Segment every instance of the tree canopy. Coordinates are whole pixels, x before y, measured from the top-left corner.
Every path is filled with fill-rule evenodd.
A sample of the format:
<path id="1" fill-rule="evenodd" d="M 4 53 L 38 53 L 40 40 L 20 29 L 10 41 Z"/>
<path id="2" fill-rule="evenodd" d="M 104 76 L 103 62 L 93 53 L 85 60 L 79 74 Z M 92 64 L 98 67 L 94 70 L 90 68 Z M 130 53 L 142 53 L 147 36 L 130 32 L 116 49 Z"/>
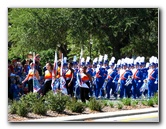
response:
<path id="1" fill-rule="evenodd" d="M 83 47 L 85 57 L 91 55 L 92 59 L 101 55 L 108 54 L 109 59 L 113 56 L 116 58 L 121 58 L 126 56 L 130 57 L 135 56 L 143 56 L 147 57 L 154 56 L 158 56 L 158 19 L 159 13 L 158 8 L 8 8 L 8 43 L 9 47 L 8 48 L 9 58 L 16 56 L 24 55 L 30 51 L 34 51 L 38 53 L 43 53 L 48 50 L 50 51 L 59 50 L 66 56 L 70 59 L 75 55 L 79 57 L 80 52 Z"/>

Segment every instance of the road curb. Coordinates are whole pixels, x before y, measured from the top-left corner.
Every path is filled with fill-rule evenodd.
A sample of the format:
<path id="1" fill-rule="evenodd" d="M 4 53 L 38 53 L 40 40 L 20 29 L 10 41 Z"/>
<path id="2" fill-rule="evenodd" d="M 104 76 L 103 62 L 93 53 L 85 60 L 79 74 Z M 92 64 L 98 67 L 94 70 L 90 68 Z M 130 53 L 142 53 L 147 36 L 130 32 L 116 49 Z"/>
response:
<path id="1" fill-rule="evenodd" d="M 86 114 L 71 116 L 60 117 L 48 118 L 37 119 L 22 121 L 23 122 L 79 122 L 91 120 L 98 119 L 106 118 L 111 117 L 116 117 L 130 115 L 135 115 L 142 114 L 151 113 L 158 112 L 158 108 L 144 108 L 146 109 L 141 109 L 129 110 L 125 110 L 113 112 L 98 113 L 94 114 Z"/>

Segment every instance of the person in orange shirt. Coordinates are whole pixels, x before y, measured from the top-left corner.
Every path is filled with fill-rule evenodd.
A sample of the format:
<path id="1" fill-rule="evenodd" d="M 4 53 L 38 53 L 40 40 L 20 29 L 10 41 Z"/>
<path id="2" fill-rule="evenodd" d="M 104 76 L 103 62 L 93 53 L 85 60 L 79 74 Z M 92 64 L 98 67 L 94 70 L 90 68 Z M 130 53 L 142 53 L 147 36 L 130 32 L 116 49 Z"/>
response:
<path id="1" fill-rule="evenodd" d="M 68 65 L 68 70 L 67 70 L 65 75 L 66 85 L 67 91 L 69 96 L 70 95 L 72 98 L 74 96 L 73 92 L 73 88 L 74 82 L 73 84 L 74 70 L 71 68 L 73 67 L 73 63 L 71 62 L 69 62 Z"/>
<path id="2" fill-rule="evenodd" d="M 33 77 L 35 77 L 38 81 L 40 78 L 38 70 L 36 70 L 36 68 L 34 72 L 34 64 L 35 65 L 32 61 L 30 64 L 30 68 L 31 68 L 28 73 L 28 74 L 24 80 L 21 82 L 24 83 L 27 81 L 28 81 L 28 92 L 33 92 Z"/>
<path id="3" fill-rule="evenodd" d="M 43 95 L 46 95 L 47 92 L 51 90 L 52 90 L 51 84 L 52 82 L 52 76 L 53 66 L 49 61 L 46 65 L 46 67 L 47 71 L 46 69 L 44 76 L 45 74 L 44 78 L 45 80 L 43 90 Z"/>
<path id="4" fill-rule="evenodd" d="M 87 66 L 83 66 L 83 67 L 80 72 L 80 78 L 81 82 L 80 89 L 80 95 L 81 101 L 85 103 L 87 99 L 88 101 L 89 99 L 89 94 L 90 82 L 92 85 L 92 78 L 90 74 L 88 73 L 87 72 Z"/>

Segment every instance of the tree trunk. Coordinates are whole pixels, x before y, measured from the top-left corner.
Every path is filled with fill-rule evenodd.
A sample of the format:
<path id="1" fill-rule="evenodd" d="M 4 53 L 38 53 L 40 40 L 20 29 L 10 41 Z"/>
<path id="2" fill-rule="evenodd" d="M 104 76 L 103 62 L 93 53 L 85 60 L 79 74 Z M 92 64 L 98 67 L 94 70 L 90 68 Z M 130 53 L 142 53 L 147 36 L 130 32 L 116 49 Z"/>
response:
<path id="1" fill-rule="evenodd" d="M 61 53 L 63 53 L 63 57 L 67 57 L 68 52 L 67 47 L 67 45 L 64 45 L 62 44 L 59 49 L 59 58 L 61 58 Z"/>

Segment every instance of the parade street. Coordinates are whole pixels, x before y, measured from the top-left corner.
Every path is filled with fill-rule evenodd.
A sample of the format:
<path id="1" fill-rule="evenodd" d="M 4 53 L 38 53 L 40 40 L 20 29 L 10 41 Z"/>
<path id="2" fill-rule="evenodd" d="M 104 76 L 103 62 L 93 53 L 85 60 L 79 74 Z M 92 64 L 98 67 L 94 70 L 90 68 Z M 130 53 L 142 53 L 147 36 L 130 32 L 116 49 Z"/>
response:
<path id="1" fill-rule="evenodd" d="M 109 112 L 103 113 L 89 114 L 77 115 L 73 116 L 57 117 L 51 118 L 37 119 L 22 121 L 23 122 L 124 122 L 122 123 L 127 122 L 159 122 L 159 115 L 158 108 L 144 108 L 146 109 L 141 109 L 131 110 L 123 111 Z"/>
<path id="2" fill-rule="evenodd" d="M 127 116 L 129 115 L 124 116 L 116 117 L 105 118 L 93 120 L 89 120 L 92 122 L 159 122 L 159 117 L 158 112 L 154 112 L 156 113 L 152 113 L 144 114 L 135 115 Z"/>

